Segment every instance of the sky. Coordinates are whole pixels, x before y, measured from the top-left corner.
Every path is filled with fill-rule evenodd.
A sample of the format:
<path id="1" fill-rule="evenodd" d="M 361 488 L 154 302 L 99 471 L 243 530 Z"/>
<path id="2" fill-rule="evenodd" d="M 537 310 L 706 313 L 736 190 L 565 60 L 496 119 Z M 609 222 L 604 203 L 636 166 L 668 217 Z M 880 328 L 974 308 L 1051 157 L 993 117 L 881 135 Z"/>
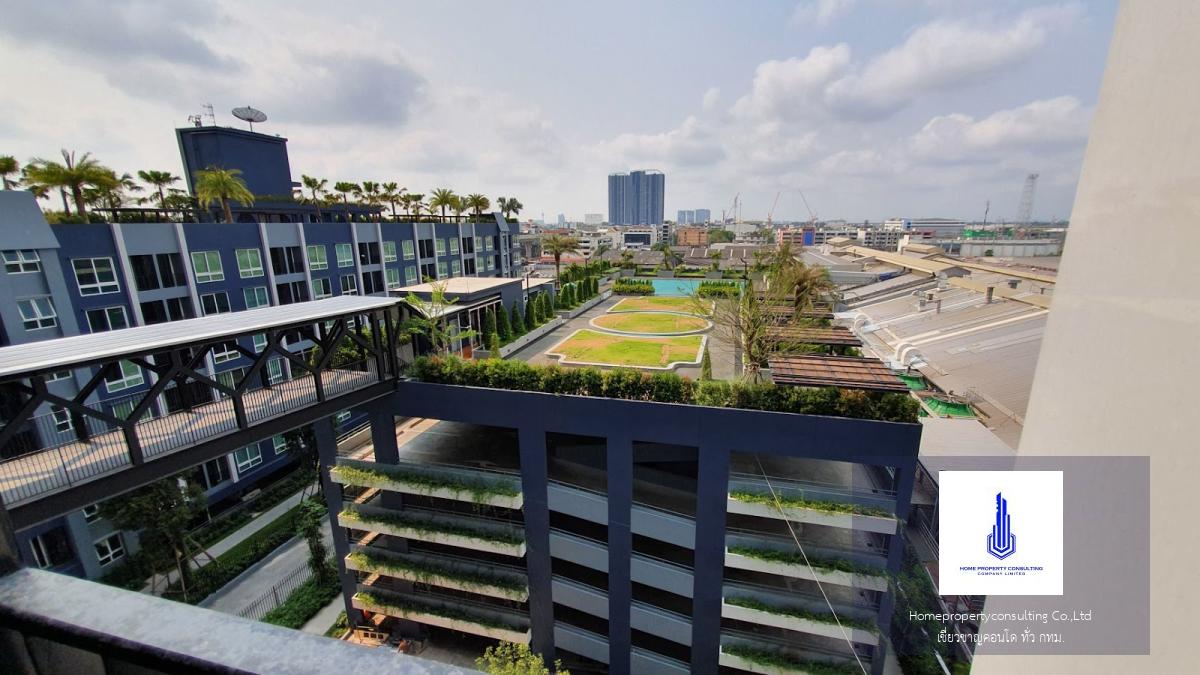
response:
<path id="1" fill-rule="evenodd" d="M 1041 221 L 1069 216 L 1116 11 L 1116 0 L 1048 4 L 999 0 L 830 0 L 729 2 L 637 1 L 398 2 L 75 0 L 38 3 L 0 0 L 0 92 L 0 155 L 56 158 L 60 147 L 93 154 L 120 173 L 148 169 L 182 172 L 174 130 L 211 102 L 219 125 L 245 126 L 228 111 L 249 104 L 270 116 L 255 130 L 287 137 L 294 181 L 304 174 L 335 180 L 395 181 L 415 193 L 446 186 L 458 192 L 517 197 L 525 206 L 522 219 L 607 213 L 607 174 L 639 168 L 666 172 L 666 215 L 673 220 L 678 209 L 709 208 L 716 218 L 740 194 L 744 219 L 765 219 L 776 200 L 774 220 L 949 217 L 979 220 L 990 202 L 990 221 L 1015 217 L 1026 174 L 1040 174 L 1033 216 Z"/>

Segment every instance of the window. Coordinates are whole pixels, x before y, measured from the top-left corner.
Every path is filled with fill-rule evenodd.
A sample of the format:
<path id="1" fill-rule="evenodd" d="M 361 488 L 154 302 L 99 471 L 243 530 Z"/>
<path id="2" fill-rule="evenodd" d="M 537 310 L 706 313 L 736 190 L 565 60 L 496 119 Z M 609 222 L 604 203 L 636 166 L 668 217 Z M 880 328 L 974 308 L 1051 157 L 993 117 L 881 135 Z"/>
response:
<path id="1" fill-rule="evenodd" d="M 399 275 L 400 273 L 398 268 L 389 268 L 385 270 L 386 277 L 386 281 L 388 289 L 393 289 L 400 288 L 401 286 Z"/>
<path id="2" fill-rule="evenodd" d="M 397 260 L 396 241 L 385 241 L 383 244 L 383 258 L 384 262 L 393 262 Z"/>
<path id="3" fill-rule="evenodd" d="M 10 274 L 16 274 L 37 272 L 41 270 L 40 257 L 36 250 L 24 249 L 26 250 L 7 250 L 2 253 L 5 266 L 5 271 Z"/>
<path id="4" fill-rule="evenodd" d="M 251 278 L 263 276 L 264 272 L 261 253 L 260 249 L 254 248 L 249 248 L 245 249 L 236 249 L 236 255 L 240 278 Z"/>
<path id="5" fill-rule="evenodd" d="M 195 317 L 190 298 L 183 297 L 181 298 L 171 298 L 164 300 L 142 302 L 140 306 L 145 324 L 154 324 Z"/>
<path id="6" fill-rule="evenodd" d="M 461 262 L 457 259 L 453 259 L 451 262 L 451 268 L 452 276 L 461 276 L 462 270 Z"/>
<path id="7" fill-rule="evenodd" d="M 447 250 L 446 245 L 446 240 L 439 238 L 435 239 L 436 253 L 438 255 L 445 255 Z"/>
<path id="8" fill-rule="evenodd" d="M 464 266 L 465 274 L 470 275 L 474 275 L 476 272 L 476 262 L 475 258 L 468 258 L 464 260 Z"/>
<path id="9" fill-rule="evenodd" d="M 353 256 L 353 252 L 352 245 L 348 243 L 339 243 L 335 245 L 335 253 L 338 267 L 347 267 L 354 265 Z"/>
<path id="10" fill-rule="evenodd" d="M 313 298 L 318 299 L 327 298 L 332 296 L 331 282 L 329 278 L 313 278 Z"/>
<path id="11" fill-rule="evenodd" d="M 120 288 L 115 276 L 111 258 L 87 258 L 73 259 L 72 263 L 80 293 L 85 296 L 113 293 L 119 292 Z"/>
<path id="12" fill-rule="evenodd" d="M 479 236 L 474 236 L 474 249 L 476 252 L 480 252 L 484 251 L 483 237 Z"/>
<path id="13" fill-rule="evenodd" d="M 94 546 L 99 563 L 103 566 L 108 564 L 124 556 L 125 553 L 120 532 L 111 534 L 107 537 L 95 542 Z"/>
<path id="14" fill-rule="evenodd" d="M 344 410 L 335 414 L 334 418 L 335 426 L 340 429 L 348 422 L 352 414 L 350 410 Z"/>
<path id="15" fill-rule="evenodd" d="M 132 414 L 134 407 L 134 401 L 124 401 L 111 407 L 110 414 L 119 419 L 124 420 L 128 418 Z"/>
<path id="16" fill-rule="evenodd" d="M 437 265 L 438 274 L 438 278 L 440 279 L 448 277 L 449 275 L 447 262 L 443 261 L 439 261 Z"/>
<path id="17" fill-rule="evenodd" d="M 417 271 L 415 267 L 408 266 L 404 268 L 405 280 L 406 285 L 415 285 L 417 282 Z"/>
<path id="18" fill-rule="evenodd" d="M 187 282 L 181 259 L 179 253 L 165 253 L 153 255 L 134 255 L 129 257 L 137 290 L 142 291 L 185 286 Z"/>
<path id="19" fill-rule="evenodd" d="M 260 353 L 266 349 L 268 341 L 266 335 L 263 333 L 252 335 L 252 341 L 253 351 L 256 353 Z"/>
<path id="20" fill-rule="evenodd" d="M 462 241 L 462 247 L 464 252 L 469 254 L 475 252 L 475 243 L 474 238 L 470 237 L 463 237 L 461 241 Z"/>
<path id="21" fill-rule="evenodd" d="M 57 316 L 53 305 L 49 297 L 39 297 L 21 300 L 17 303 L 23 322 L 23 327 L 27 330 L 37 330 L 57 326 Z"/>
<path id="22" fill-rule="evenodd" d="M 235 342 L 227 341 L 213 347 L 212 354 L 214 363 L 223 363 L 235 360 L 242 355 L 237 351 Z"/>
<path id="23" fill-rule="evenodd" d="M 59 526 L 38 535 L 31 540 L 31 546 L 36 564 L 41 568 L 49 568 L 70 562 L 74 557 L 65 527 Z"/>
<path id="24" fill-rule="evenodd" d="M 414 243 L 410 240 L 406 240 L 402 242 L 402 248 L 403 256 L 405 260 L 410 260 L 414 258 Z"/>
<path id="25" fill-rule="evenodd" d="M 142 371 L 137 365 L 129 361 L 120 361 L 118 365 L 117 372 L 110 376 L 111 379 L 105 379 L 106 389 L 111 393 L 119 391 L 140 385 L 144 382 Z"/>
<path id="26" fill-rule="evenodd" d="M 223 270 L 219 252 L 215 251 L 192 252 L 191 256 L 196 283 L 206 283 L 224 280 Z"/>
<path id="27" fill-rule="evenodd" d="M 422 280 L 436 279 L 436 266 L 433 262 L 421 264 L 420 272 L 420 276 Z"/>
<path id="28" fill-rule="evenodd" d="M 284 380 L 284 376 L 283 363 L 282 359 L 277 357 L 269 360 L 266 367 L 268 375 L 268 382 L 271 384 L 278 384 Z"/>
<path id="29" fill-rule="evenodd" d="M 54 404 L 51 408 L 51 415 L 53 422 L 56 431 L 64 433 L 73 430 L 73 425 L 69 411 L 62 407 Z"/>
<path id="30" fill-rule="evenodd" d="M 239 449 L 233 453 L 236 466 L 238 473 L 241 474 L 246 472 L 262 463 L 262 456 L 260 448 L 256 445 L 251 445 Z"/>
<path id="31" fill-rule="evenodd" d="M 214 379 L 221 384 L 231 389 L 236 389 L 238 384 L 242 380 L 247 368 L 237 368 L 227 371 L 217 372 Z M 219 392 L 223 398 L 229 396 L 224 392 Z"/>
<path id="32" fill-rule="evenodd" d="M 488 256 L 486 259 L 486 270 L 491 271 L 495 269 L 495 262 L 494 257 Z"/>
<path id="33" fill-rule="evenodd" d="M 96 333 L 125 328 L 129 326 L 124 305 L 86 311 L 86 317 L 91 333 Z"/>
<path id="34" fill-rule="evenodd" d="M 307 257 L 309 265 L 309 269 L 314 271 L 328 269 L 327 248 L 325 245 L 307 245 Z"/>
<path id="35" fill-rule="evenodd" d="M 372 265 L 380 263 L 380 252 L 378 243 L 372 242 L 361 242 L 358 244 L 359 252 L 360 264 L 365 265 Z"/>
<path id="36" fill-rule="evenodd" d="M 273 270 L 276 275 L 293 274 L 303 273 L 305 269 L 302 258 L 302 253 L 299 246 L 291 246 L 289 247 L 271 247 L 270 252 Z"/>
<path id="37" fill-rule="evenodd" d="M 382 272 L 376 271 L 363 273 L 363 294 L 368 295 L 384 292 L 385 290 L 383 276 Z"/>
<path id="38" fill-rule="evenodd" d="M 228 456 L 222 456 L 209 461 L 203 464 L 201 468 L 201 476 L 206 489 L 211 489 L 221 483 L 230 479 L 231 475 L 229 467 Z"/>
<path id="39" fill-rule="evenodd" d="M 490 251 L 494 250 L 494 237 L 484 237 L 485 249 L 486 251 Z"/>
<path id="40" fill-rule="evenodd" d="M 307 301 L 309 300 L 308 285 L 304 281 L 286 282 L 277 285 L 277 292 L 279 300 L 279 304 L 283 305 Z"/>
<path id="41" fill-rule="evenodd" d="M 255 287 L 244 288 L 243 291 L 246 309 L 252 309 L 269 305 L 269 301 L 267 289 L 264 285 Z"/>
<path id="42" fill-rule="evenodd" d="M 456 237 L 448 240 L 449 242 L 449 250 L 452 255 L 458 255 L 460 251 L 460 244 L 459 239 Z"/>
<path id="43" fill-rule="evenodd" d="M 72 370 L 62 370 L 60 371 L 56 371 L 49 373 L 45 376 L 45 380 L 47 383 L 57 381 L 71 379 L 72 375 Z"/>
<path id="44" fill-rule="evenodd" d="M 357 279 L 355 275 L 344 275 L 340 277 L 340 286 L 342 295 L 356 295 L 358 291 L 357 288 Z"/>
<path id="45" fill-rule="evenodd" d="M 100 519 L 100 509 L 99 504 L 94 504 L 85 507 L 81 510 L 86 522 L 91 523 Z"/>
<path id="46" fill-rule="evenodd" d="M 227 292 L 222 291 L 201 295 L 200 297 L 203 315 L 210 315 L 222 313 L 226 313 L 231 311 Z"/>
<path id="47" fill-rule="evenodd" d="M 272 439 L 273 450 L 276 456 L 284 454 L 290 450 L 289 444 L 285 436 L 281 435 L 274 435 Z"/>
<path id="48" fill-rule="evenodd" d="M 421 239 L 418 243 L 419 254 L 421 258 L 430 258 L 434 256 L 433 244 L 433 240 L 429 239 Z"/>

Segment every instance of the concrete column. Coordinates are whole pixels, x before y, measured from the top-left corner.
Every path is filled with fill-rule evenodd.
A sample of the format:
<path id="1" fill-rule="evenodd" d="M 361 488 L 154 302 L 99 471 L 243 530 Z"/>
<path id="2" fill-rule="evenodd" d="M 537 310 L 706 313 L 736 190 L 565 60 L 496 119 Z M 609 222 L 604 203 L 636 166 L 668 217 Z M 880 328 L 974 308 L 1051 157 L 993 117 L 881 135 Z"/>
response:
<path id="1" fill-rule="evenodd" d="M 728 449 L 708 446 L 699 447 L 696 505 L 696 536 L 693 563 L 694 574 L 693 579 L 692 673 L 718 673 L 723 575 L 729 468 L 730 458 Z"/>
<path id="2" fill-rule="evenodd" d="M 342 593 L 349 624 L 353 627 L 359 625 L 361 613 L 352 607 L 352 599 L 357 586 L 353 572 L 346 569 L 344 560 L 349 551 L 348 532 L 337 523 L 337 516 L 343 506 L 343 494 L 341 485 L 331 480 L 329 470 L 336 463 L 337 445 L 333 417 L 329 416 L 312 422 L 320 467 L 320 476 L 328 510 L 333 536 L 334 554 L 341 583 Z"/>
<path id="3" fill-rule="evenodd" d="M 632 598 L 631 571 L 632 540 L 631 525 L 633 456 L 632 440 L 627 434 L 607 437 L 608 538 L 609 624 L 609 668 L 614 675 L 625 675 L 631 672 L 631 620 L 630 613 Z"/>
<path id="4" fill-rule="evenodd" d="M 549 520 L 545 431 L 540 428 L 521 427 L 518 434 L 522 483 L 524 520 L 526 544 L 526 562 L 529 587 L 529 612 L 532 630 L 531 648 L 550 662 L 554 661 L 553 610 L 549 532 Z"/>

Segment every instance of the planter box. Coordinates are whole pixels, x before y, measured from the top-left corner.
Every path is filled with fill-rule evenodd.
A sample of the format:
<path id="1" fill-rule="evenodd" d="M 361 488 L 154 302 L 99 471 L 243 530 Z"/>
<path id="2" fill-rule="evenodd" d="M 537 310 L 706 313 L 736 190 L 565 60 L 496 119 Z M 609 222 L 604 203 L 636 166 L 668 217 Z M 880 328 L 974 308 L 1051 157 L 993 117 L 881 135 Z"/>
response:
<path id="1" fill-rule="evenodd" d="M 806 565 L 784 563 L 759 559 L 734 553 L 727 549 L 725 553 L 725 565 L 734 568 L 767 573 L 799 579 L 814 580 L 852 587 L 884 592 L 888 591 L 888 582 L 886 577 L 852 573 L 833 570 L 825 570 L 815 567 L 810 570 Z"/>
<path id="2" fill-rule="evenodd" d="M 562 325 L 565 321 L 560 318 L 552 318 L 542 325 L 520 337 L 505 345 L 501 346 L 500 351 L 501 358 L 505 358 Z"/>
<path id="3" fill-rule="evenodd" d="M 433 488 L 417 483 L 406 482 L 402 477 L 389 477 L 377 476 L 349 481 L 338 476 L 336 472 L 331 471 L 331 481 L 343 484 L 349 484 L 409 494 L 515 509 L 520 509 L 523 505 L 523 495 L 489 495 L 477 501 L 469 489 Z M 371 462 L 341 459 L 337 465 L 366 470 L 371 470 L 382 465 Z M 413 470 L 414 474 L 424 473 L 431 477 L 447 477 L 450 472 L 427 471 Z M 476 478 L 468 472 L 464 471 L 460 473 L 467 481 Z M 480 481 L 485 481 L 489 478 L 481 476 Z"/>
<path id="4" fill-rule="evenodd" d="M 808 671 L 802 669 L 762 665 L 732 654 L 728 654 L 722 649 L 719 655 L 719 664 L 721 665 L 764 675 L 807 675 Z"/>
<path id="5" fill-rule="evenodd" d="M 353 599 L 353 606 L 358 609 L 406 619 L 417 622 L 509 642 L 528 644 L 530 637 L 530 630 L 521 631 L 490 626 L 458 618 L 449 618 L 422 611 L 414 607 L 401 608 L 375 604 L 356 595 Z"/>
<path id="6" fill-rule="evenodd" d="M 806 619 L 723 603 L 721 617 L 817 635 L 839 640 L 845 639 L 841 629 L 835 624 Z M 845 630 L 851 640 L 866 644 L 876 644 L 878 639 L 875 633 L 861 628 L 845 626 Z"/>
<path id="7" fill-rule="evenodd" d="M 558 317 L 564 321 L 575 318 L 612 296 L 612 290 L 606 290 L 601 292 L 598 296 L 587 301 L 575 308 L 570 310 L 563 310 L 557 312 Z"/>
<path id="8" fill-rule="evenodd" d="M 896 533 L 897 522 L 894 518 L 868 515 L 860 515 L 845 513 L 836 513 L 810 508 L 783 506 L 783 514 L 773 506 L 754 502 L 748 502 L 729 497 L 727 501 L 727 513 L 754 516 L 866 531 L 890 535 Z"/>
<path id="9" fill-rule="evenodd" d="M 439 532 L 430 532 L 390 523 L 372 522 L 346 518 L 340 513 L 337 520 L 340 526 L 433 543 L 442 544 L 477 551 L 483 551 L 515 557 L 523 557 L 526 550 L 526 543 L 513 544 L 491 541 L 469 536 Z M 436 523 L 431 523 L 429 527 L 436 527 Z"/>
<path id="10" fill-rule="evenodd" d="M 345 559 L 345 565 L 347 569 L 371 573 L 377 573 L 383 576 L 415 582 L 419 582 L 471 593 L 520 602 L 525 602 L 528 598 L 528 589 L 516 590 L 484 584 L 466 583 L 457 580 L 452 577 L 432 573 L 421 575 L 410 571 L 389 569 L 382 566 L 360 565 L 348 555 Z"/>

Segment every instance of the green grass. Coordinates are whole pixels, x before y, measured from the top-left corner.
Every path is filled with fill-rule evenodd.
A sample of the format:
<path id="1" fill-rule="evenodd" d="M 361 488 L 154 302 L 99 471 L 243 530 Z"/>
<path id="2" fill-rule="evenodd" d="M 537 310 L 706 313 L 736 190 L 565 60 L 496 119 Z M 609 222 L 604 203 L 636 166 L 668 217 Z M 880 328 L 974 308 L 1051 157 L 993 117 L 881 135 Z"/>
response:
<path id="1" fill-rule="evenodd" d="M 266 614 L 260 621 L 298 630 L 310 619 L 340 594 L 340 583 L 336 567 L 329 566 L 325 580 L 321 580 L 316 577 L 311 578 L 295 589 L 284 602 Z"/>
<path id="2" fill-rule="evenodd" d="M 645 297 L 626 297 L 608 310 L 609 312 L 636 311 L 652 311 L 659 310 L 676 311 L 690 313 L 697 313 L 696 303 L 689 297 L 655 296 Z"/>
<path id="3" fill-rule="evenodd" d="M 707 321 L 695 316 L 657 312 L 635 312 L 631 313 L 610 313 L 596 318 L 593 322 L 597 327 L 618 331 L 634 333 L 657 334 L 685 333 L 705 329 L 709 325 Z"/>
<path id="4" fill-rule="evenodd" d="M 493 481 L 460 479 L 407 471 L 402 467 L 379 465 L 370 469 L 341 465 L 332 468 L 331 472 L 341 480 L 352 485 L 365 485 L 381 480 L 406 484 L 429 493 L 438 490 L 450 491 L 458 495 L 469 494 L 475 503 L 483 503 L 493 497 L 516 497 L 520 495 L 520 490 L 509 484 Z"/>
<path id="5" fill-rule="evenodd" d="M 524 543 L 523 537 L 517 535 L 478 529 L 446 523 L 425 521 L 405 516 L 402 512 L 391 511 L 384 514 L 367 514 L 347 508 L 340 514 L 343 519 L 360 522 L 367 525 L 376 524 L 411 529 L 420 533 L 435 535 L 439 534 L 459 536 L 490 542 L 518 546 Z"/>
<path id="6" fill-rule="evenodd" d="M 800 508 L 838 514 L 885 517 L 891 517 L 891 514 L 884 510 L 853 504 L 819 500 L 811 500 L 795 497 L 779 496 L 779 505 L 785 508 Z M 777 502 L 768 494 L 754 493 L 738 491 L 730 491 L 730 497 L 737 501 L 760 504 L 775 508 Z"/>
<path id="7" fill-rule="evenodd" d="M 731 546 L 728 550 L 732 553 L 760 560 L 790 565 L 805 566 L 804 556 L 799 551 L 780 551 L 772 549 L 762 549 L 740 546 Z M 858 564 L 842 559 L 825 559 L 808 556 L 808 562 L 814 569 L 882 577 L 887 575 L 886 570 Z"/>
<path id="8" fill-rule="evenodd" d="M 621 336 L 584 329 L 577 332 L 554 348 L 551 354 L 560 355 L 567 361 L 618 366 L 645 367 L 665 367 L 674 362 L 697 362 L 703 341 L 702 336 L 662 337 L 643 337 Z"/>
<path id="9" fill-rule="evenodd" d="M 341 638 L 349 629 L 348 617 L 345 611 L 340 612 L 336 621 L 324 634 L 326 637 L 337 638 Z"/>
<path id="10" fill-rule="evenodd" d="M 490 587 L 507 591 L 520 592 L 526 590 L 526 584 L 513 577 L 487 573 L 469 572 L 429 562 L 385 556 L 367 550 L 353 552 L 347 557 L 361 568 L 387 575 L 406 573 L 410 575 L 419 583 L 438 585 L 438 580 L 449 580 L 470 588 L 483 588 Z"/>

